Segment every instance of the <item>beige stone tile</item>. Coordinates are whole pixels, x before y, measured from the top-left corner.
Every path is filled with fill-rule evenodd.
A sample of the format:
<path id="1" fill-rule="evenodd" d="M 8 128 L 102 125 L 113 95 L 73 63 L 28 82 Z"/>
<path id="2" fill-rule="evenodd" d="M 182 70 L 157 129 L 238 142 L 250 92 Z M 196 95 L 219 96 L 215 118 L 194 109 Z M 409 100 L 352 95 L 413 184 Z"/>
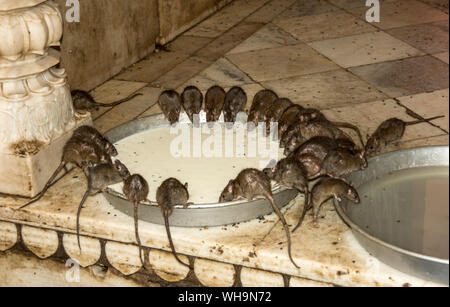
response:
<path id="1" fill-rule="evenodd" d="M 302 17 L 275 21 L 276 24 L 286 31 L 290 33 L 299 40 L 306 42 L 316 41 L 347 36 L 375 31 L 377 29 L 366 22 L 355 17 L 350 14 L 343 11 L 338 11 L 321 14 L 304 16 Z"/>
<path id="2" fill-rule="evenodd" d="M 449 53 L 448 51 L 446 52 L 435 54 L 433 56 L 448 64 L 449 64 Z"/>
<path id="3" fill-rule="evenodd" d="M 386 32 L 418 49 L 430 54 L 434 54 L 444 52 L 449 50 L 449 42 L 448 21 L 442 21 L 440 22 L 415 25 L 399 28 L 392 29 Z"/>
<path id="4" fill-rule="evenodd" d="M 306 107 L 312 107 L 322 109 L 329 108 L 335 106 L 341 106 L 372 101 L 387 98 L 387 96 L 352 74 L 343 70 L 336 70 L 328 72 L 313 74 L 266 82 L 261 83 L 264 86 L 273 90 L 281 97 L 287 97 L 294 102 Z"/>
<path id="5" fill-rule="evenodd" d="M 394 100 L 390 99 L 336 108 L 325 110 L 323 112 L 330 120 L 337 121 L 343 121 L 351 123 L 358 126 L 364 138 L 368 135 L 372 134 L 382 122 L 392 117 L 396 117 L 405 121 L 414 121 L 415 119 L 408 115 L 405 108 L 398 105 Z M 402 141 L 412 140 L 429 137 L 442 135 L 443 131 L 427 123 L 423 123 L 407 127 Z"/>
<path id="6" fill-rule="evenodd" d="M 165 46 L 169 50 L 173 52 L 180 52 L 188 54 L 192 54 L 194 53 L 208 44 L 214 39 L 211 38 L 201 37 L 185 35 L 181 35 L 171 42 Z"/>
<path id="7" fill-rule="evenodd" d="M 448 15 L 439 10 L 432 7 L 419 1 L 413 0 L 400 0 L 395 2 L 383 4 L 380 7 L 380 23 L 373 23 L 373 25 L 383 29 L 388 29 L 400 27 L 417 24 L 426 23 L 443 20 L 448 20 Z M 366 7 L 352 9 L 350 12 L 355 15 L 365 20 L 365 16 L 367 11 Z"/>
<path id="8" fill-rule="evenodd" d="M 429 5 L 436 8 L 446 13 L 447 14 L 449 14 L 449 1 L 447 0 L 421 0 Z"/>
<path id="9" fill-rule="evenodd" d="M 358 35 L 328 40 L 309 43 L 309 45 L 336 63 L 345 68 L 400 59 L 413 56 L 423 55 L 424 53 L 393 37 L 383 32 L 372 32 Z"/>
<path id="10" fill-rule="evenodd" d="M 134 119 L 140 115 L 156 103 L 160 94 L 162 90 L 157 88 L 146 87 L 139 91 L 139 92 L 143 93 L 143 96 L 139 96 L 132 100 L 115 107 L 94 121 L 94 125 L 99 131 L 103 133 L 121 124 L 125 123 Z"/>
<path id="11" fill-rule="evenodd" d="M 136 81 L 151 83 L 172 69 L 177 65 L 187 59 L 189 56 L 188 54 L 180 51 L 167 52 L 165 51 L 162 51 L 153 53 L 149 56 L 141 61 L 129 67 L 114 78 L 119 80 Z"/>
<path id="12" fill-rule="evenodd" d="M 225 33 L 200 50 L 195 55 L 214 61 L 218 59 L 224 55 L 229 51 L 251 36 L 263 26 L 263 24 L 257 23 L 248 23 L 244 22 L 239 24 L 235 27 Z"/>
<path id="13" fill-rule="evenodd" d="M 110 80 L 95 89 L 90 93 L 97 102 L 102 103 L 111 103 L 128 97 L 137 91 L 141 89 L 147 85 L 147 83 L 139 82 L 134 82 L 114 80 Z M 99 108 L 99 110 L 92 112 L 92 116 L 94 119 L 109 110 L 111 108 Z"/>
<path id="14" fill-rule="evenodd" d="M 245 53 L 227 55 L 227 58 L 235 64 L 242 70 L 255 80 L 260 81 L 275 80 L 283 78 L 332 70 L 338 68 L 335 64 L 319 54 L 305 44 L 269 49 L 252 51 Z"/>
<path id="15" fill-rule="evenodd" d="M 283 12 L 299 0 L 272 0 L 261 8 L 249 16 L 245 20 L 249 22 L 258 22 L 267 23 L 273 20 L 277 16 Z"/>
<path id="16" fill-rule="evenodd" d="M 245 18 L 268 2 L 270 0 L 237 0 L 232 2 L 214 15 L 193 28 L 187 32 L 187 35 L 206 37 L 214 38 L 219 36 L 240 22 Z"/>
<path id="17" fill-rule="evenodd" d="M 364 0 L 328 0 L 331 4 L 335 5 L 338 7 L 345 9 L 350 9 L 362 7 L 365 7 L 366 3 L 366 1 Z M 398 0 L 381 0 L 380 3 L 382 5 L 389 3 L 391 3 L 396 1 Z M 367 6 L 366 11 L 368 8 Z"/>
<path id="18" fill-rule="evenodd" d="M 273 24 L 268 24 L 265 26 L 243 42 L 230 51 L 228 54 L 231 54 L 247 52 L 255 50 L 275 48 L 285 46 L 299 44 L 299 41 L 289 34 L 280 28 Z"/>
<path id="19" fill-rule="evenodd" d="M 303 16 L 308 15 L 320 14 L 340 10 L 335 6 L 331 5 L 328 1 L 324 0 L 297 0 L 292 6 L 282 13 L 275 19 L 276 21 L 280 20 L 284 20 L 292 18 L 295 18 Z"/>
<path id="20" fill-rule="evenodd" d="M 431 122 L 448 132 L 449 130 L 449 89 L 448 89 L 439 90 L 429 93 L 422 93 L 414 95 L 397 98 L 400 102 L 400 103 L 410 109 L 424 118 L 429 118 L 431 117 L 445 115 L 445 117 Z"/>
<path id="21" fill-rule="evenodd" d="M 174 89 L 178 87 L 205 69 L 213 63 L 205 58 L 193 56 L 178 65 L 173 69 L 153 82 L 151 85 L 154 87 L 160 87 L 170 89 Z"/>
<path id="22" fill-rule="evenodd" d="M 205 90 L 209 89 L 212 85 L 219 85 L 223 87 L 229 87 L 246 84 L 254 83 L 249 77 L 226 59 L 221 58 L 209 67 L 202 72 L 179 87 L 179 89 L 184 88 L 189 85 L 193 85 L 197 86 L 201 90 Z"/>
<path id="23" fill-rule="evenodd" d="M 449 78 L 449 72 L 448 65 L 437 59 L 431 56 L 423 56 L 404 59 L 397 61 L 381 63 L 370 65 L 350 68 L 350 71 L 388 95 L 392 97 L 397 97 L 448 88 Z"/>

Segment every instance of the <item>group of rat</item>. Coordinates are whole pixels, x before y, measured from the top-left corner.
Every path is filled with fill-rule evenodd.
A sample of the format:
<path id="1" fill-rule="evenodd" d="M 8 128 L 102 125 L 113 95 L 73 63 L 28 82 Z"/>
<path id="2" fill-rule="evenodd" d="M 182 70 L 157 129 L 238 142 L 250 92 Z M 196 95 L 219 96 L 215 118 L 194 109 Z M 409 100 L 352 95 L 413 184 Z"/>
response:
<path id="1" fill-rule="evenodd" d="M 287 188 L 295 188 L 305 194 L 305 204 L 298 222 L 293 231 L 300 227 L 307 211 L 313 209 L 313 225 L 317 227 L 321 205 L 332 198 L 340 202 L 344 198 L 359 204 L 359 197 L 357 191 L 341 177 L 368 167 L 367 158 L 383 151 L 386 146 L 402 139 L 406 126 L 433 120 L 443 116 L 409 122 L 394 118 L 388 119 L 379 126 L 365 145 L 358 127 L 347 123 L 330 121 L 317 109 L 303 107 L 293 103 L 287 98 L 280 98 L 273 90 L 263 89 L 254 96 L 251 108 L 248 112 L 248 129 L 252 129 L 264 122 L 266 126 L 266 134 L 270 135 L 271 123 L 277 123 L 280 146 L 284 148 L 285 158 L 277 162 L 275 166 L 264 170 L 252 169 L 243 169 L 236 178 L 229 181 L 220 196 L 219 203 L 242 199 L 252 200 L 259 197 L 267 198 L 281 221 L 286 232 L 289 257 L 294 266 L 298 267 L 292 258 L 290 232 L 285 219 L 275 203 L 272 193 L 271 180 Z M 105 191 L 111 185 L 123 182 L 123 192 L 127 199 L 134 204 L 134 219 L 136 240 L 139 246 L 139 253 L 142 264 L 142 250 L 138 227 L 138 205 L 148 199 L 149 186 L 146 180 L 139 174 L 131 174 L 125 165 L 118 160 L 111 159 L 119 154 L 113 144 L 94 128 L 89 126 L 82 126 L 76 130 L 64 147 L 61 163 L 42 191 L 36 197 L 20 208 L 26 207 L 41 199 L 61 171 L 70 163 L 82 169 L 88 179 L 88 187 L 78 208 L 76 225 L 78 245 L 81 251 L 79 236 L 79 219 L 81 210 L 87 197 Z M 204 110 L 208 124 L 216 122 L 223 112 L 225 123 L 234 123 L 238 113 L 244 111 L 247 103 L 247 95 L 241 87 L 234 86 L 227 93 L 220 85 L 209 88 L 204 98 L 201 91 L 196 86 L 187 86 L 181 95 L 173 90 L 167 90 L 161 93 L 157 102 L 170 124 L 177 124 L 182 108 L 194 124 L 194 116 Z M 178 258 L 170 233 L 169 218 L 175 206 L 188 206 L 189 195 L 187 183 L 183 185 L 177 178 L 169 178 L 163 182 L 157 190 L 156 201 L 163 214 L 169 243 L 176 260 L 182 264 L 191 267 Z M 98 107 L 111 107 L 129 100 L 140 94 L 136 94 L 120 101 L 109 104 L 99 104 L 86 92 L 77 90 L 72 92 L 74 108 L 78 111 L 91 110 Z M 340 128 L 352 129 L 357 133 L 361 147 L 357 146 L 349 136 Z M 309 181 L 320 179 L 309 192 Z M 414 113 L 407 112 L 411 115 L 417 117 Z"/>

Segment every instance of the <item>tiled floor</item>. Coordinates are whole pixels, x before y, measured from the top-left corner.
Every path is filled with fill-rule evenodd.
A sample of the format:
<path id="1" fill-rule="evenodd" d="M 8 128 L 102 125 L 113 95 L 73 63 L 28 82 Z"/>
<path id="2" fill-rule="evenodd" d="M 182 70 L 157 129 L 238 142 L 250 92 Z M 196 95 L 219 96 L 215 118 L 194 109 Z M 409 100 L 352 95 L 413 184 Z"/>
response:
<path id="1" fill-rule="evenodd" d="M 97 101 L 108 102 L 139 92 L 143 95 L 112 109 L 103 108 L 94 113 L 95 124 L 102 132 L 135 118 L 162 112 L 156 104 L 159 93 L 166 88 L 181 90 L 188 85 L 197 85 L 203 92 L 216 83 L 226 88 L 236 85 L 242 86 L 250 98 L 262 88 L 269 88 L 299 104 L 321 109 L 333 120 L 348 121 L 358 125 L 365 134 L 371 133 L 382 120 L 395 116 L 407 120 L 414 120 L 404 112 L 409 109 L 424 117 L 446 114 L 446 118 L 408 128 L 403 141 L 390 149 L 406 148 L 424 145 L 437 145 L 448 144 L 449 83 L 449 46 L 448 4 L 443 6 L 439 0 L 381 0 L 381 23 L 368 23 L 365 19 L 367 9 L 363 0 L 236 0 L 223 9 L 179 37 L 167 46 L 168 51 L 162 50 L 133 65 L 92 92 Z"/>

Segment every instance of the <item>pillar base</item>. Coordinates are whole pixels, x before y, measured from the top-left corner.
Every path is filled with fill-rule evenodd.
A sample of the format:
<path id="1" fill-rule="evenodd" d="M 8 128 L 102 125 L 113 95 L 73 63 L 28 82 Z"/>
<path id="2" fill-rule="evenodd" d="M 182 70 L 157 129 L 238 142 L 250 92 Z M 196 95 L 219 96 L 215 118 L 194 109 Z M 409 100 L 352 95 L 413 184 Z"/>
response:
<path id="1" fill-rule="evenodd" d="M 64 145 L 72 135 L 74 130 L 83 125 L 92 125 L 92 120 L 89 113 L 76 121 L 75 127 L 67 131 L 48 144 L 43 145 L 41 149 L 39 143 L 33 143 L 23 144 L 23 148 L 17 147 L 14 154 L 0 152 L 0 193 L 12 195 L 18 195 L 28 197 L 34 197 L 42 190 L 50 177 L 60 164 Z"/>

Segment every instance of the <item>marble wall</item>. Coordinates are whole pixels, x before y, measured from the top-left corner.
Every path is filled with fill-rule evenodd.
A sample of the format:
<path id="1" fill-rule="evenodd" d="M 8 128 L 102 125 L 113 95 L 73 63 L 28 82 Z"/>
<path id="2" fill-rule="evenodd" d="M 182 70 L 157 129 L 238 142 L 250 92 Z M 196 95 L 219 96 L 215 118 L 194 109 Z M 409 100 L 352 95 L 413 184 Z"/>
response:
<path id="1" fill-rule="evenodd" d="M 156 43 L 166 43 L 233 0 L 177 0 L 173 1 L 157 0 L 79 0 L 80 6 L 80 22 L 72 22 L 64 21 L 64 34 L 61 47 L 61 63 L 67 69 L 70 87 L 86 90 L 90 90 L 117 74 L 124 68 L 143 58 L 154 50 Z M 66 0 L 55 0 L 64 17 L 70 8 L 66 6 Z"/>

